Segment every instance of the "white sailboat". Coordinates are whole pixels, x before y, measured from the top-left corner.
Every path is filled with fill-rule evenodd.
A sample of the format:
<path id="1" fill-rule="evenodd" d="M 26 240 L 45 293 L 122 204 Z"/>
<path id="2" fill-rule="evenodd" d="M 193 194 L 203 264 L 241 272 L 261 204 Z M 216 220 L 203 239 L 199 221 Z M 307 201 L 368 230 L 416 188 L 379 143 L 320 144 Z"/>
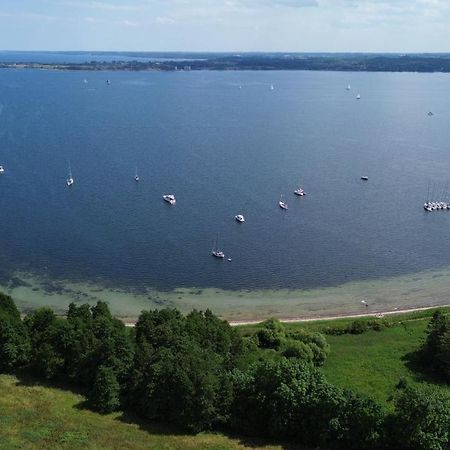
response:
<path id="1" fill-rule="evenodd" d="M 286 210 L 288 209 L 288 206 L 286 202 L 284 202 L 282 198 L 283 196 L 281 195 L 280 197 L 279 206 L 281 209 Z"/>
<path id="2" fill-rule="evenodd" d="M 72 174 L 70 161 L 69 163 L 69 174 L 67 180 L 66 178 L 66 183 L 68 187 L 70 187 L 74 184 L 74 180 Z"/>
<path id="3" fill-rule="evenodd" d="M 270 90 L 273 91 L 275 89 L 273 84 L 270 85 Z"/>
<path id="4" fill-rule="evenodd" d="M 351 87 L 349 83 L 346 89 L 347 91 L 351 90 Z"/>
<path id="5" fill-rule="evenodd" d="M 0 165 L 0 174 L 3 174 L 4 172 L 4 167 Z"/>
<path id="6" fill-rule="evenodd" d="M 218 233 L 211 252 L 212 256 L 213 256 L 219 259 L 223 259 L 225 256 L 224 252 L 219 249 L 218 244 Z"/>
<path id="7" fill-rule="evenodd" d="M 361 95 L 359 94 L 357 94 L 356 98 L 357 100 L 361 99 Z"/>

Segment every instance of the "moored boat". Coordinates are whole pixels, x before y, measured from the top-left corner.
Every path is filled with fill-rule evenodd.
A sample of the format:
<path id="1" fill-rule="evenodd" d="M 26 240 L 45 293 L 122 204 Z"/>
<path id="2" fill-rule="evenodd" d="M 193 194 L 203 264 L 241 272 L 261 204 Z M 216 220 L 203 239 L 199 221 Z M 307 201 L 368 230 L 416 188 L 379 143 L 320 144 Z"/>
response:
<path id="1" fill-rule="evenodd" d="M 69 174 L 67 180 L 66 178 L 66 183 L 68 187 L 70 187 L 74 184 L 74 180 L 72 175 L 70 161 L 69 164 Z"/>
<path id="2" fill-rule="evenodd" d="M 294 194 L 298 196 L 305 196 L 306 194 L 306 192 L 301 188 L 297 188 L 299 189 L 294 190 Z"/>
<path id="3" fill-rule="evenodd" d="M 219 259 L 224 259 L 225 257 L 225 255 L 223 251 L 219 249 L 218 244 L 218 239 L 219 241 L 218 233 L 214 242 L 213 247 L 211 251 L 212 256 L 213 256 Z"/>
<path id="4" fill-rule="evenodd" d="M 281 209 L 286 210 L 288 209 L 288 205 L 287 203 L 283 201 L 282 196 L 282 194 L 280 197 L 279 206 Z"/>
<path id="5" fill-rule="evenodd" d="M 176 204 L 176 199 L 174 195 L 172 194 L 164 194 L 163 197 L 164 201 L 168 202 L 169 204 L 174 205 Z"/>

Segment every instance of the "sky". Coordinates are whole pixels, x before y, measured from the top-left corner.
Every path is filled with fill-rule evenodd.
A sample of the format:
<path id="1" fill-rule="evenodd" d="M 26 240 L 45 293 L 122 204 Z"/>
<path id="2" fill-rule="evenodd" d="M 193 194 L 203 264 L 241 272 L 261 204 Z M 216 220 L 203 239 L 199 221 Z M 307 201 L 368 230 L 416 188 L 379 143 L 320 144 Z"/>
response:
<path id="1" fill-rule="evenodd" d="M 220 51 L 339 52 L 450 52 L 450 0 L 0 0 L 0 48 L 4 50 L 60 50 L 151 51 Z"/>

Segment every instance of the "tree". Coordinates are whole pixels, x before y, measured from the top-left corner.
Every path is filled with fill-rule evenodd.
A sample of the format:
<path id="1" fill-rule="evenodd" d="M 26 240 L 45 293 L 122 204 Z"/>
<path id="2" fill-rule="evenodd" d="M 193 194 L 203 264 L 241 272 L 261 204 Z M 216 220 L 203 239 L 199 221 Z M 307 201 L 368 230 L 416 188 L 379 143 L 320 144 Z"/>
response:
<path id="1" fill-rule="evenodd" d="M 450 430 L 450 396 L 438 391 L 434 388 L 429 386 L 417 388 L 407 387 L 400 392 L 395 401 L 395 413 L 390 419 L 390 447 L 402 450 L 435 450 L 448 449 L 450 442 L 449 436 Z"/>
<path id="2" fill-rule="evenodd" d="M 28 334 L 20 318 L 20 314 L 15 305 L 11 297 L 0 293 L 0 372 L 7 371 L 11 371 L 20 367 L 27 361 L 29 355 L 30 345 Z"/>
<path id="3" fill-rule="evenodd" d="M 136 349 L 134 363 L 128 386 L 129 395 L 128 404 L 137 406 L 139 412 L 149 419 L 157 420 L 162 419 L 176 424 L 195 432 L 212 427 L 216 423 L 225 422 L 231 401 L 231 384 L 226 371 L 234 365 L 244 347 L 238 334 L 225 322 L 217 318 L 209 311 L 204 312 L 194 311 L 184 318 L 177 310 L 166 309 L 142 312 L 136 327 Z"/>
<path id="4" fill-rule="evenodd" d="M 159 349 L 153 357 L 153 361 L 137 386 L 135 391 L 140 394 L 133 399 L 138 403 L 139 412 L 151 420 L 163 420 L 176 424 L 193 432 L 197 432 L 211 428 L 213 424 L 224 421 L 223 418 L 227 409 L 231 387 L 227 383 L 220 364 L 220 359 L 210 350 L 201 349 L 195 342 L 186 342 L 178 349 L 174 350 L 166 348 Z"/>
<path id="5" fill-rule="evenodd" d="M 91 387 L 94 382 L 99 367 L 103 365 L 112 368 L 120 383 L 124 382 L 133 361 L 133 348 L 130 336 L 125 326 L 120 320 L 113 318 L 106 303 L 98 302 L 95 306 L 83 305 L 78 307 L 72 303 L 69 307 L 69 311 L 67 320 L 68 326 L 64 335 L 65 361 L 64 372 L 72 381 L 78 384 Z"/>
<path id="6" fill-rule="evenodd" d="M 426 338 L 424 344 L 419 352 L 419 359 L 422 365 L 425 370 L 433 371 L 436 375 L 450 382 L 450 322 L 447 316 L 444 316 L 440 310 L 437 310 L 434 314 L 428 325 Z"/>
<path id="7" fill-rule="evenodd" d="M 331 421 L 330 425 L 329 441 L 335 447 L 347 450 L 358 450 L 379 448 L 382 438 L 383 432 L 384 416 L 379 405 L 369 398 L 365 398 L 357 395 L 349 390 L 343 392 L 343 398 L 339 408 L 339 412 L 336 418 Z"/>
<path id="8" fill-rule="evenodd" d="M 234 396 L 231 413 L 231 426 L 237 430 L 249 434 L 289 439 L 304 445 L 319 445 L 330 427 L 330 422 L 336 415 L 341 399 L 339 391 L 328 384 L 321 373 L 310 364 L 300 360 L 282 358 L 275 361 L 262 361 L 257 363 L 246 372 L 234 371 L 233 378 Z"/>
<path id="9" fill-rule="evenodd" d="M 120 405 L 120 386 L 117 380 L 114 370 L 110 367 L 102 365 L 98 369 L 95 378 L 94 384 L 88 397 L 89 401 L 93 408 L 102 413 L 109 413 L 118 409 Z"/>
<path id="10" fill-rule="evenodd" d="M 437 309 L 434 313 L 428 325 L 427 330 L 427 335 L 422 351 L 422 357 L 423 361 L 428 363 L 432 363 L 434 358 L 438 352 L 440 347 L 441 340 L 444 334 L 449 331 L 450 327 L 447 317 L 443 315 L 441 311 Z"/>
<path id="11" fill-rule="evenodd" d="M 40 308 L 31 315 L 26 317 L 24 323 L 30 337 L 31 346 L 30 359 L 30 366 L 39 374 L 47 378 L 55 378 L 63 373 L 65 362 L 65 353 L 66 349 L 64 336 L 66 335 L 69 325 L 67 321 L 62 319 L 57 318 L 52 310 L 48 308 Z"/>

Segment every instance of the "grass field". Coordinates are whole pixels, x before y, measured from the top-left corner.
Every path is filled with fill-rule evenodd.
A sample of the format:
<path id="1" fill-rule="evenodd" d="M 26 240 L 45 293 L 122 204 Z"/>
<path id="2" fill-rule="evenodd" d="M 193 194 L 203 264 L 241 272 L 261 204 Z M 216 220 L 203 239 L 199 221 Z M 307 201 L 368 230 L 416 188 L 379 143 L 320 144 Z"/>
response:
<path id="1" fill-rule="evenodd" d="M 158 426 L 140 425 L 134 418 L 132 423 L 120 413 L 105 415 L 101 415 L 82 408 L 84 397 L 70 392 L 53 388 L 23 384 L 16 377 L 0 375 L 0 446 L 1 450 L 44 449 L 134 449 L 158 450 L 163 449 L 203 449 L 214 450 L 258 448 L 253 442 L 244 443 L 237 439 L 231 439 L 219 434 L 202 433 L 196 436 L 177 434 L 174 430 Z M 264 446 L 264 450 L 274 450 L 282 447 Z"/>
<path id="2" fill-rule="evenodd" d="M 326 336 L 331 348 L 331 352 L 323 368 L 328 380 L 338 386 L 352 389 L 358 392 L 372 396 L 381 404 L 386 404 L 395 390 L 395 386 L 402 377 L 410 384 L 425 382 L 420 374 L 408 368 L 408 356 L 419 348 L 422 341 L 428 320 L 421 319 L 413 321 L 409 321 L 381 331 L 369 331 L 360 335 Z M 443 385 L 441 389 L 450 389 Z"/>
<path id="3" fill-rule="evenodd" d="M 409 384 L 430 383 L 423 375 L 409 368 L 409 356 L 419 348 L 425 336 L 425 331 L 431 317 L 435 310 L 428 310 L 388 316 L 384 317 L 392 326 L 381 331 L 368 331 L 359 335 L 346 334 L 338 336 L 326 335 L 326 339 L 330 343 L 331 351 L 324 365 L 323 370 L 327 378 L 331 383 L 343 388 L 349 388 L 359 393 L 371 396 L 381 404 L 391 408 L 390 399 L 400 378 L 405 378 Z M 306 328 L 313 331 L 323 332 L 328 327 L 344 327 L 352 323 L 355 319 L 335 319 L 337 320 L 316 321 L 286 324 L 287 329 Z M 249 334 L 259 327 L 258 325 L 241 327 L 241 333 Z M 449 390 L 448 385 L 440 385 L 432 382 L 438 389 Z M 373 317 L 357 319 L 359 321 L 374 321 Z M 450 314 L 450 308 L 440 308 L 445 314 Z"/>

